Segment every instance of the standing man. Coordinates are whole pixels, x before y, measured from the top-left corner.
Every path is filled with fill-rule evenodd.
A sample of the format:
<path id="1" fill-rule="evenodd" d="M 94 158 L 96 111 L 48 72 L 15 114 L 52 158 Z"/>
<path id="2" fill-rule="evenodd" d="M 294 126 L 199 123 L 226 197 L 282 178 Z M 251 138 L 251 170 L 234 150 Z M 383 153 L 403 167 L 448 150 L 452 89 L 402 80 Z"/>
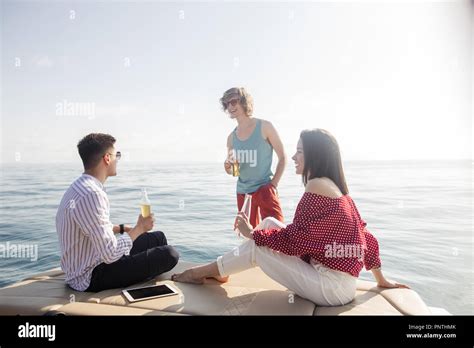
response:
<path id="1" fill-rule="evenodd" d="M 153 228 L 154 221 L 153 214 L 147 217 L 139 216 L 135 227 L 120 225 L 114 226 L 110 221 L 109 202 L 104 185 L 108 177 L 116 175 L 117 162 L 122 154 L 114 148 L 115 138 L 107 134 L 93 133 L 84 137 L 77 145 L 84 167 L 84 173 L 72 183 L 62 198 L 56 217 L 56 228 L 58 235 L 61 253 L 61 267 L 66 275 L 66 283 L 72 288 L 78 291 L 90 291 L 95 292 L 107 289 L 125 287 L 145 280 L 172 269 L 178 262 L 179 254 L 173 247 L 168 245 L 164 232 L 145 233 Z M 121 233 L 117 238 L 114 233 Z"/>
<path id="2" fill-rule="evenodd" d="M 259 224 L 260 220 L 270 216 L 284 223 L 283 215 L 278 196 L 277 188 L 286 165 L 286 157 L 280 137 L 271 122 L 253 117 L 253 99 L 244 88 L 234 88 L 226 91 L 220 101 L 224 111 L 237 121 L 237 126 L 229 135 L 227 141 L 228 156 L 224 164 L 225 171 L 229 174 L 238 175 L 237 186 L 237 203 L 239 212 L 243 206 L 245 194 L 252 194 L 252 200 L 251 215 L 248 219 L 254 228 Z M 271 170 L 273 151 L 277 154 L 278 162 L 274 176 Z M 238 166 L 238 171 L 235 170 L 234 165 Z"/>

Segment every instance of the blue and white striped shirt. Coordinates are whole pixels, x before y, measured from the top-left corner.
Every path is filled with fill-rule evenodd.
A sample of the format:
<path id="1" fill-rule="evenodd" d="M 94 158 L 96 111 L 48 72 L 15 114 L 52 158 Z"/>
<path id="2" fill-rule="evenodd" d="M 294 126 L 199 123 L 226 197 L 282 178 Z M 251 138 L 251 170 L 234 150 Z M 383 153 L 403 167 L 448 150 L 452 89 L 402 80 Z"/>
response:
<path id="1" fill-rule="evenodd" d="M 76 290 L 83 291 L 89 287 L 93 269 L 101 263 L 113 263 L 125 255 L 129 255 L 133 243 L 127 232 L 115 238 L 109 212 L 110 207 L 107 195 L 101 182 L 94 177 L 87 174 L 83 174 L 73 182 L 62 198 L 56 217 L 56 228 L 58 235 L 61 252 L 61 267 L 66 275 L 66 283 Z"/>

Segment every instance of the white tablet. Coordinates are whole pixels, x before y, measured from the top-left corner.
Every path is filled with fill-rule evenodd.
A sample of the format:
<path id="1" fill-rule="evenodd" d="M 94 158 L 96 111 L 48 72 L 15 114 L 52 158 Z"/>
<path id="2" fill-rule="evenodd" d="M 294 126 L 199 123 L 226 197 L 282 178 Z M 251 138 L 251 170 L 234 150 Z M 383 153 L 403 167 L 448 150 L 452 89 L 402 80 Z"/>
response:
<path id="1" fill-rule="evenodd" d="M 122 290 L 122 292 L 129 302 L 134 302 L 156 298 L 168 296 L 177 295 L 178 291 L 171 286 L 167 284 L 160 285 L 156 285 L 144 287 L 129 289 Z"/>

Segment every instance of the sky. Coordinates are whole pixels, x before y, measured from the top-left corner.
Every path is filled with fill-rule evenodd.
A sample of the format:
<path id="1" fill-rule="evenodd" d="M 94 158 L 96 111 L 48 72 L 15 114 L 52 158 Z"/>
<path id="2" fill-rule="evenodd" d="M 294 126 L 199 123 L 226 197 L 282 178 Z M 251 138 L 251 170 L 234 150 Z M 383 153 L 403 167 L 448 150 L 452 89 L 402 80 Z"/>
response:
<path id="1" fill-rule="evenodd" d="M 293 155 L 301 130 L 311 128 L 325 128 L 337 137 L 344 160 L 472 159 L 473 109 L 473 4 L 465 0 L 398 2 L 355 1 L 341 2 L 180 2 L 136 1 L 132 2 L 8 1 L 1 2 L 1 121 L 0 162 L 79 162 L 76 145 L 83 136 L 91 132 L 110 133 L 117 139 L 116 147 L 127 161 L 185 161 L 212 162 L 225 160 L 227 135 L 237 126 L 220 108 L 219 99 L 228 87 L 244 86 L 254 98 L 255 116 L 272 122 L 280 135 L 288 156 Z"/>

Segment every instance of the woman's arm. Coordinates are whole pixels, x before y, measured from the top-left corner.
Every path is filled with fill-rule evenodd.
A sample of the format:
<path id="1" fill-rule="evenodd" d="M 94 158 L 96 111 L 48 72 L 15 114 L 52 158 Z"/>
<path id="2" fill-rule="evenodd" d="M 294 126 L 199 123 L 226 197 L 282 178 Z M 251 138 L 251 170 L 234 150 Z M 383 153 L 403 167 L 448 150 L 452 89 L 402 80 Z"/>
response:
<path id="1" fill-rule="evenodd" d="M 249 239 L 253 239 L 257 246 L 268 246 L 270 249 L 281 252 L 288 255 L 298 255 L 302 254 L 301 247 L 298 239 L 292 235 L 297 234 L 297 226 L 293 223 L 279 230 L 274 229 L 267 233 L 269 231 L 261 231 L 252 229 L 247 216 L 243 212 L 239 212 L 236 218 L 236 227 L 243 236 Z"/>
<path id="2" fill-rule="evenodd" d="M 364 234 L 367 246 L 367 250 L 364 256 L 364 262 L 366 269 L 372 271 L 372 275 L 373 274 L 378 286 L 384 288 L 409 288 L 407 285 L 391 282 L 386 279 L 383 274 L 381 268 L 381 262 L 379 252 L 379 245 L 377 240 L 364 226 L 363 234 Z"/>

